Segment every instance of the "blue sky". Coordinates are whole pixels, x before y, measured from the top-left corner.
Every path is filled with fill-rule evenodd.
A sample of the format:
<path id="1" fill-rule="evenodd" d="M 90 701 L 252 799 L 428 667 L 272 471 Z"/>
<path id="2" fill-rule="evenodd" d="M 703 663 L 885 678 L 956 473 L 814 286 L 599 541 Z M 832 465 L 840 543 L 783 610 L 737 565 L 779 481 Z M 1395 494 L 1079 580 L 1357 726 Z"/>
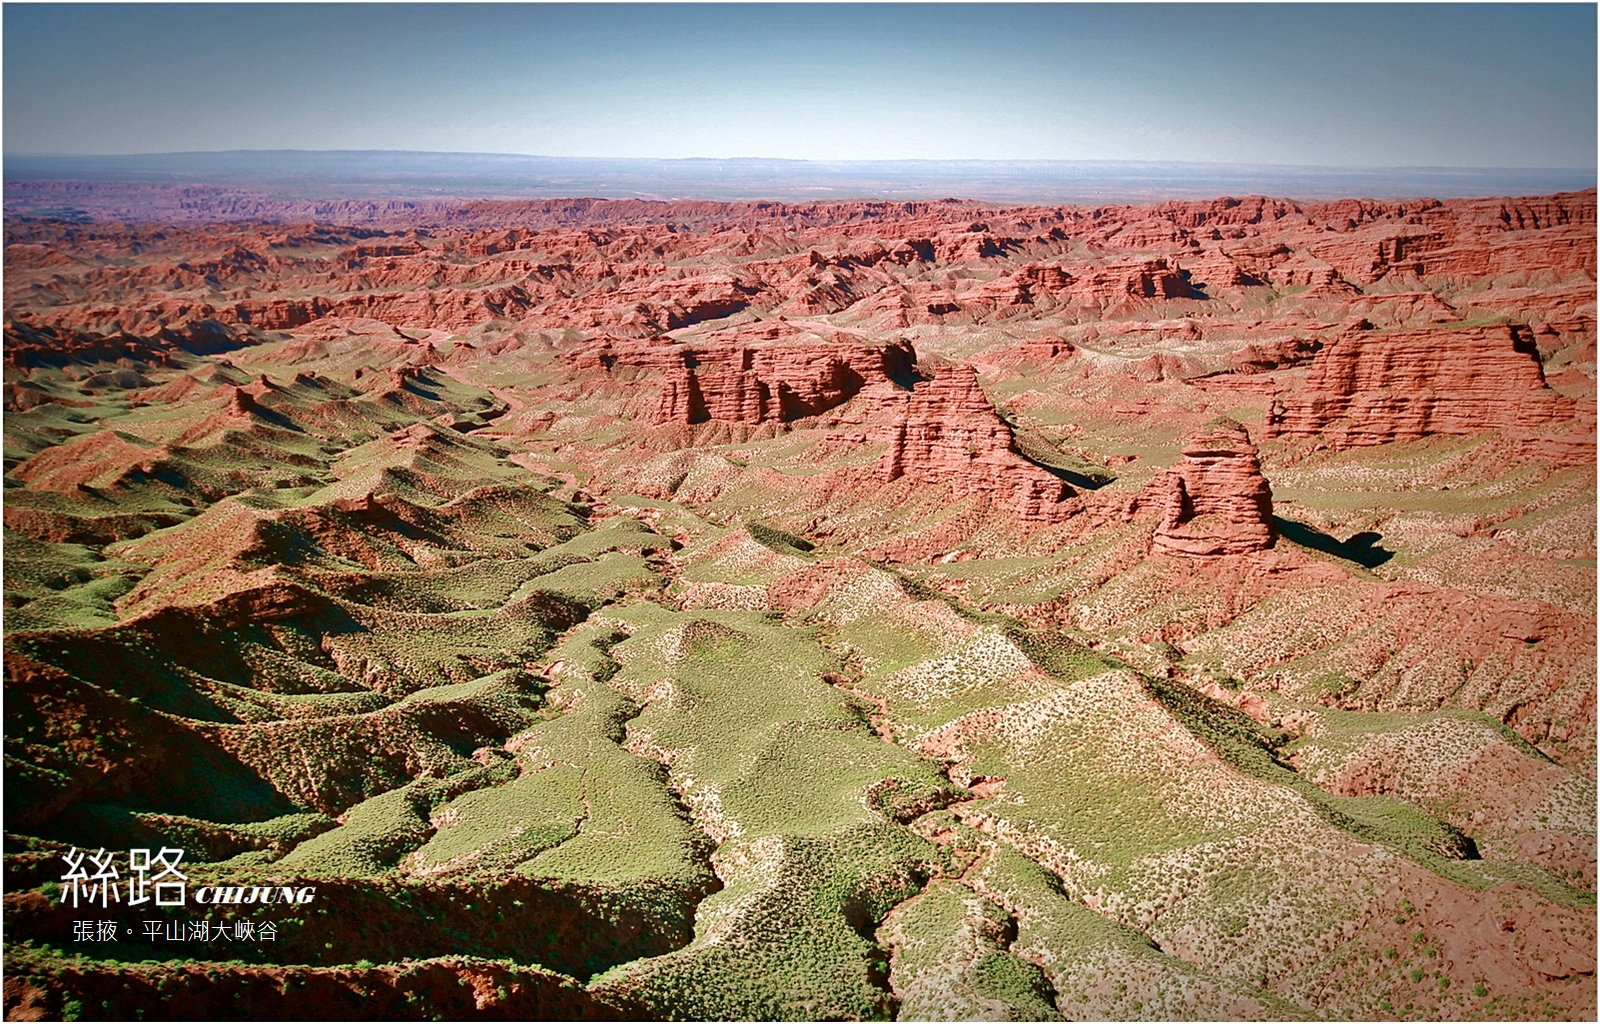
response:
<path id="1" fill-rule="evenodd" d="M 1596 7 L 1591 4 L 1529 5 L 510 5 L 7 5 L 4 9 L 4 148 L 7 153 L 137 153 L 239 149 L 404 149 L 612 157 L 762 156 L 807 159 L 1011 159 L 1207 161 L 1371 166 L 1594 167 L 1596 162 Z"/>

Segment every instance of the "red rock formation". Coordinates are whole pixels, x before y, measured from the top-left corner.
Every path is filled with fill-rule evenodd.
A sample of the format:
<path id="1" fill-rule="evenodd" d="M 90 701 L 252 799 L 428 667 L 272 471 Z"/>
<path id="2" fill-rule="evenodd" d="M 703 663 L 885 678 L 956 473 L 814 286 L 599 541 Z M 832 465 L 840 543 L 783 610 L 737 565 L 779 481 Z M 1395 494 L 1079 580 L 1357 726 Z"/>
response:
<path id="1" fill-rule="evenodd" d="M 699 390 L 705 418 L 726 422 L 755 424 L 774 418 L 773 388 L 752 371 L 742 368 L 731 367 L 691 373 L 691 386 Z"/>
<path id="2" fill-rule="evenodd" d="M 244 332 L 212 320 L 183 318 L 173 327 L 153 331 L 151 337 L 136 337 L 125 333 L 97 334 L 64 327 L 39 326 L 19 321 L 7 322 L 4 333 L 4 363 L 9 366 L 30 367 L 104 363 L 123 361 L 163 364 L 172 362 L 174 353 L 215 354 L 252 344 L 254 339 Z"/>
<path id="3" fill-rule="evenodd" d="M 879 329 L 949 321 L 1119 314 L 1148 301 L 1214 299 L 1190 280 L 1215 291 L 1271 283 L 1338 320 L 1364 299 L 1355 285 L 1405 281 L 1431 289 L 1435 277 L 1457 295 L 1463 281 L 1494 280 L 1493 289 L 1469 289 L 1476 307 L 1551 329 L 1562 346 L 1593 335 L 1594 191 L 1529 199 L 1298 204 L 1258 197 L 1140 207 L 982 209 L 963 202 L 818 204 L 595 201 L 297 204 L 140 187 L 122 200 L 182 206 L 165 211 L 185 227 L 83 226 L 42 221 L 13 224 L 7 247 L 7 314 L 30 328 L 106 335 L 68 342 L 86 349 L 78 359 L 115 358 L 132 342 L 116 332 L 145 336 L 206 319 L 257 330 L 303 329 L 331 317 L 370 316 L 409 327 L 464 331 L 490 320 L 514 320 L 534 330 L 575 328 L 641 338 L 750 310 L 822 315 L 848 310 Z M 255 215 L 286 222 L 284 228 L 196 226 L 199 213 L 218 221 Z M 36 336 L 6 355 L 15 364 L 50 357 L 46 338 Z M 928 275 L 929 264 L 971 264 L 976 274 Z M 95 196 L 125 187 L 106 185 L 72 197 L 106 214 Z M 1017 261 L 1013 272 L 992 277 L 995 256 Z M 42 199 L 54 186 L 22 183 L 23 192 Z M 374 223 L 404 224 L 408 230 L 391 234 Z M 133 219 L 159 221 L 150 207 Z M 707 255 L 715 265 L 690 272 Z"/>
<path id="4" fill-rule="evenodd" d="M 173 451 L 167 446 L 154 444 L 129 434 L 115 431 L 101 431 L 45 450 L 15 468 L 12 475 L 34 490 L 78 495 L 86 487 L 105 486 L 135 470 L 148 474 L 155 473 L 157 464 L 170 457 Z"/>
<path id="5" fill-rule="evenodd" d="M 1140 495 L 1139 506 L 1159 508 L 1162 517 L 1153 539 L 1153 550 L 1160 553 L 1205 556 L 1246 553 L 1271 547 L 1275 540 L 1270 489 L 1261 472 L 1257 452 L 1245 428 L 1231 420 L 1218 419 L 1192 436 L 1183 451 L 1183 461 L 1153 478 Z"/>
<path id="6" fill-rule="evenodd" d="M 1523 328 L 1501 324 L 1469 327 L 1452 325 L 1386 332 L 1352 328 L 1328 343 L 1314 358 L 1310 375 L 1299 389 L 1274 402 L 1265 435 L 1304 437 L 1321 433 L 1338 447 L 1359 446 L 1445 434 L 1463 435 L 1485 430 L 1503 430 L 1537 448 L 1559 448 L 1559 458 L 1584 461 L 1583 438 L 1587 438 L 1586 461 L 1594 461 L 1594 411 L 1547 388 L 1534 342 Z"/>
<path id="7" fill-rule="evenodd" d="M 871 384 L 908 379 L 917 355 L 907 342 L 886 345 L 814 344 L 731 345 L 725 348 L 681 347 L 672 355 L 677 365 L 667 365 L 668 378 L 657 408 L 655 422 L 692 424 L 709 420 L 750 424 L 787 422 L 833 409 Z M 649 365 L 667 361 L 660 346 L 645 351 L 646 358 L 634 363 L 618 349 L 612 349 L 612 366 Z"/>
<path id="8" fill-rule="evenodd" d="M 1176 261 L 1170 258 L 1080 269 L 1063 295 L 1073 304 L 1086 307 L 1113 307 L 1142 299 L 1167 299 L 1186 298 L 1192 295 L 1188 282 Z"/>
<path id="9" fill-rule="evenodd" d="M 1021 364 L 1048 365 L 1071 357 L 1078 351 L 1071 343 L 1057 336 L 1046 336 L 1022 341 L 998 351 L 989 357 L 995 365 L 1011 367 Z"/>
<path id="10" fill-rule="evenodd" d="M 1017 239 L 997 238 L 988 233 L 986 225 L 975 223 L 965 232 L 941 235 L 933 240 L 938 258 L 943 261 L 958 261 L 1002 257 L 1007 249 L 1015 246 Z"/>
<path id="11" fill-rule="evenodd" d="M 710 418 L 706 412 L 704 399 L 695 376 L 687 366 L 681 364 L 668 370 L 668 376 L 659 398 L 654 420 L 656 424 L 678 423 L 689 424 L 703 422 Z"/>
<path id="12" fill-rule="evenodd" d="M 1293 337 L 1274 343 L 1253 343 L 1227 356 L 1236 373 L 1253 373 L 1295 365 L 1312 358 L 1321 347 L 1321 341 Z"/>
<path id="13" fill-rule="evenodd" d="M 921 483 L 947 485 L 957 500 L 976 494 L 986 494 L 994 504 L 1011 510 L 1024 520 L 1048 522 L 1064 519 L 1071 511 L 1063 504 L 1073 493 L 1066 483 L 1016 453 L 1010 428 L 999 418 L 979 385 L 973 367 L 964 364 L 941 371 L 933 379 L 919 383 L 909 395 L 901 396 L 894 420 L 875 439 L 890 446 L 878 466 L 879 477 L 887 482 L 906 477 Z"/>
<path id="14" fill-rule="evenodd" d="M 238 304 L 231 310 L 222 312 L 218 318 L 224 322 L 248 324 L 266 330 L 279 330 L 292 328 L 306 324 L 328 313 L 331 304 L 322 299 L 315 298 L 302 301 L 280 299 L 245 301 Z"/>
<path id="15" fill-rule="evenodd" d="M 687 368 L 690 364 L 689 349 L 665 336 L 643 340 L 616 338 L 603 335 L 583 343 L 581 347 L 566 354 L 566 361 L 576 369 L 603 371 L 623 379 L 630 379 L 635 375 L 629 371 L 668 372 Z"/>

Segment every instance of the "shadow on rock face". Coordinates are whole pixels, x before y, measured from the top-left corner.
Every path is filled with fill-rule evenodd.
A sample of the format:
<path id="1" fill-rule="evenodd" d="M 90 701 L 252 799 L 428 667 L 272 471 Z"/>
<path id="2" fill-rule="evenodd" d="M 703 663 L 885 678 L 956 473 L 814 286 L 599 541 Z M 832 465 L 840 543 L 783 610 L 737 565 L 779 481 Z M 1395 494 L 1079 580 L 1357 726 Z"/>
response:
<path id="1" fill-rule="evenodd" d="M 1274 522 L 1281 536 L 1299 545 L 1349 560 L 1369 569 L 1385 563 L 1393 557 L 1394 552 L 1381 546 L 1382 534 L 1369 531 L 1358 533 L 1343 542 L 1308 525 L 1274 515 Z"/>

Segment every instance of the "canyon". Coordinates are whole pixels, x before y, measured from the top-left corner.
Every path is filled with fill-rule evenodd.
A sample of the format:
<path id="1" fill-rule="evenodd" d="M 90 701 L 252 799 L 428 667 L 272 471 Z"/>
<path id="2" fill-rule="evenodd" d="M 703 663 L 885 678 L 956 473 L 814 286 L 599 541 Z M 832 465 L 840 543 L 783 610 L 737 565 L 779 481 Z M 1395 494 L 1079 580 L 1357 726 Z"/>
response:
<path id="1" fill-rule="evenodd" d="M 636 1019 L 1289 1019 L 1592 1019 L 1595 1012 L 1596 195 L 1306 202 L 1262 196 L 1095 207 L 958 201 L 284 200 L 192 186 L 97 184 L 70 218 L 8 205 L 5 228 L 6 1017 L 217 1017 L 245 998 L 279 1014 Z M 186 920 L 180 908 L 97 908 L 130 930 L 99 944 L 76 940 L 63 877 L 71 852 L 182 846 L 190 886 L 316 886 L 314 905 L 208 908 L 238 936 L 274 922 L 275 942 L 167 943 L 142 927 Z"/>

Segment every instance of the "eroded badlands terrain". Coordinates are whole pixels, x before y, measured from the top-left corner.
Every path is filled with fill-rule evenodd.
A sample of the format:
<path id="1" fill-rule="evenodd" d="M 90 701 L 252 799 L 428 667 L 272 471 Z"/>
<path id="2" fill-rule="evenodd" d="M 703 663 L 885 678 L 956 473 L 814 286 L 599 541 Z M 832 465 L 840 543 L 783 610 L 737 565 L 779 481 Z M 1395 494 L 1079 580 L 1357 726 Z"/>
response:
<path id="1" fill-rule="evenodd" d="M 255 1016 L 1079 1019 L 1595 1017 L 1595 192 L 1512 200 L 1305 203 L 1257 198 L 1136 208 L 998 208 L 976 204 L 328 203 L 314 209 L 167 190 L 170 224 L 8 217 L 5 241 L 5 1004 L 8 1017 Z M 79 910 L 61 904 L 64 852 L 181 846 L 190 886 L 315 886 L 311 904 Z M 275 923 L 274 942 L 170 942 L 139 927 L 158 920 Z M 84 917 L 125 921 L 112 942 L 74 940 Z"/>

